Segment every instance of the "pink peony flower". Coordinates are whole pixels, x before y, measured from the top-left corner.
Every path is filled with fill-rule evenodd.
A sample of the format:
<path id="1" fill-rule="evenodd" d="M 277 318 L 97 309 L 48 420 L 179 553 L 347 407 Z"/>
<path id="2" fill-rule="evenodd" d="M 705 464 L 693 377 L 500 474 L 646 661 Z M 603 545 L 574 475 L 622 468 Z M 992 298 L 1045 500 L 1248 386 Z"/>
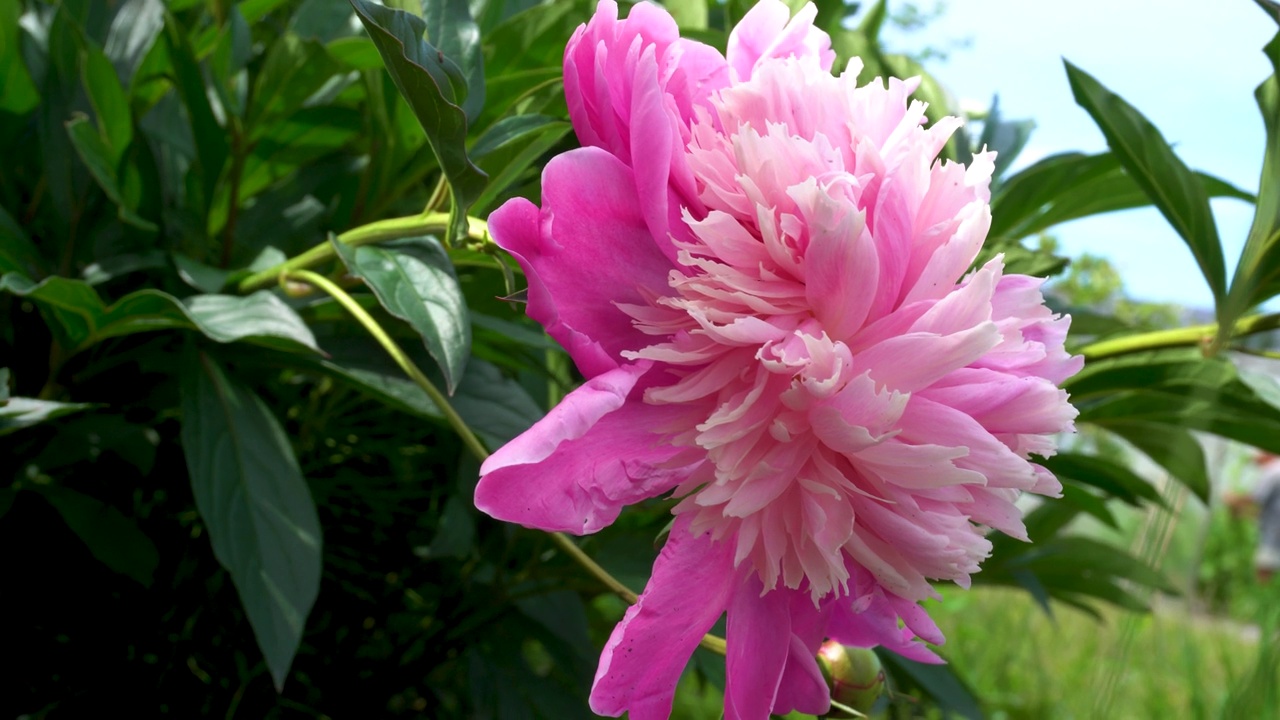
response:
<path id="1" fill-rule="evenodd" d="M 937 660 L 924 644 L 944 641 L 918 601 L 936 596 L 931 580 L 965 584 L 991 549 L 984 527 L 1026 539 L 1015 498 L 1024 491 L 1055 495 L 1061 487 L 1030 455 L 1049 456 L 1077 413 L 1057 385 L 1082 366 L 1062 348 L 1069 321 L 1047 310 L 1035 278 L 1004 274 L 999 258 L 966 275 L 987 233 L 993 153 L 978 154 L 969 167 L 935 160 L 959 120 L 950 117 L 926 129 L 923 104 L 907 100 L 917 81 L 857 84 L 858 61 L 834 78 L 829 38 L 812 26 L 812 4 L 792 18 L 780 0 L 762 0 L 733 30 L 726 55 L 681 37 L 666 11 L 641 3 L 619 22 L 615 3 L 605 0 L 565 50 L 566 96 L 583 147 L 553 158 L 543 173 L 543 208 L 512 199 L 489 218 L 493 238 L 519 261 L 529 280 L 529 314 L 565 347 L 587 380 L 534 427 L 495 453 L 483 466 L 475 504 L 496 518 L 547 530 L 590 534 L 611 523 L 625 505 L 668 493 L 680 498 L 673 528 L 640 600 L 628 610 L 604 649 L 591 696 L 593 711 L 641 720 L 669 715 L 676 681 L 701 636 L 727 611 L 726 718 L 764 718 L 771 712 L 825 713 L 830 700 L 814 655 L 825 638 L 862 647 L 881 645 L 916 660 Z"/>

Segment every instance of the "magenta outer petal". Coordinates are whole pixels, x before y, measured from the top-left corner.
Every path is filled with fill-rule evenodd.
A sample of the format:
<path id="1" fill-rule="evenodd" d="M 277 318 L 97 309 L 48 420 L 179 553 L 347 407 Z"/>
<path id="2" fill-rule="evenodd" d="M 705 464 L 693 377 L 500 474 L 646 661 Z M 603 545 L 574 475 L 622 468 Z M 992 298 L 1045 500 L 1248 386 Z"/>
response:
<path id="1" fill-rule="evenodd" d="M 816 648 L 812 649 L 797 636 L 793 634 L 790 639 L 790 646 L 788 659 L 773 707 L 772 714 L 783 715 L 796 711 L 811 715 L 825 715 L 830 709 L 830 692 L 816 660 Z"/>
<path id="2" fill-rule="evenodd" d="M 581 534 L 594 532 L 614 521 L 623 506 L 668 491 L 685 478 L 691 470 L 672 462 L 680 451 L 650 431 L 656 424 L 668 420 L 672 410 L 626 400 L 639 378 L 648 368 L 648 363 L 625 366 L 602 374 L 572 392 L 543 419 L 484 461 L 475 494 L 475 505 L 494 518 L 535 528 Z"/>
<path id="3" fill-rule="evenodd" d="M 630 607 L 612 634 L 603 651 L 590 698 L 591 709 L 598 714 L 616 717 L 629 710 L 631 720 L 664 720 L 670 716 L 676 684 L 688 660 L 699 641 L 727 607 L 734 592 L 741 585 L 743 574 L 733 568 L 730 543 L 713 542 L 708 535 L 693 536 L 689 531 L 690 522 L 687 516 L 678 518 L 667 542 L 655 563 L 649 583 L 636 604 Z"/>
<path id="4" fill-rule="evenodd" d="M 758 576 L 753 574 L 736 592 L 728 609 L 726 641 L 727 646 L 725 700 L 725 720 L 766 720 L 774 702 L 787 660 L 791 636 L 789 592 L 771 591 L 761 596 L 763 586 Z"/>
<path id="5" fill-rule="evenodd" d="M 657 247 L 645 223 L 631 170 L 611 155 L 597 148 L 580 148 L 550 160 L 543 173 L 543 211 L 522 199 L 509 201 L 491 215 L 489 227 L 496 243 L 516 257 L 529 280 L 528 314 L 546 328 L 549 334 L 564 346 L 585 376 L 592 377 L 618 366 L 622 351 L 642 348 L 652 341 L 633 327 L 631 320 L 614 303 L 643 304 L 642 287 L 655 296 L 668 292 L 667 275 L 672 265 Z"/>

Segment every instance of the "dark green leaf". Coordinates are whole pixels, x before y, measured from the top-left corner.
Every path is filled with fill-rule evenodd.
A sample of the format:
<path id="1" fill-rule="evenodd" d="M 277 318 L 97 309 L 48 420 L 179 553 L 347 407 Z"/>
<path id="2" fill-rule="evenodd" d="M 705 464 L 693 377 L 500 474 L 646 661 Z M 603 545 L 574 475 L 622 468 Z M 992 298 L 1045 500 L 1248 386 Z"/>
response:
<path id="1" fill-rule="evenodd" d="M 4 407 L 8 402 L 10 398 L 9 394 L 10 374 L 10 370 L 4 367 L 0 367 L 0 407 Z"/>
<path id="2" fill-rule="evenodd" d="M 970 687 L 953 669 L 951 665 L 938 665 L 919 663 L 878 647 L 875 652 L 886 669 L 899 684 L 917 688 L 934 701 L 946 712 L 954 713 L 972 720 L 980 720 L 985 717 L 978 701 Z"/>
<path id="3" fill-rule="evenodd" d="M 1196 494 L 1201 500 L 1207 503 L 1209 498 L 1210 484 L 1204 451 L 1195 436 L 1183 429 L 1165 424 L 1150 422 L 1108 422 L 1104 427 L 1120 436 L 1149 457 Z"/>
<path id="4" fill-rule="evenodd" d="M 441 558 L 445 557 L 464 558 L 471 552 L 475 537 L 475 521 L 472 514 L 474 509 L 471 503 L 464 501 L 457 495 L 453 495 L 446 502 L 440 518 L 436 534 L 427 548 L 425 558 Z"/>
<path id="5" fill-rule="evenodd" d="M 154 290 L 142 290 L 129 294 L 108 307 L 88 283 L 53 276 L 35 284 L 17 272 L 0 276 L 0 289 L 29 299 L 38 305 L 71 352 L 82 350 L 106 338 L 166 329 L 197 329 L 214 341 L 225 343 L 244 340 L 275 347 L 317 350 L 313 334 L 294 311 L 269 292 L 261 291 L 248 296 L 196 295 L 181 302 L 166 293 Z"/>
<path id="6" fill-rule="evenodd" d="M 1160 494 L 1152 485 L 1128 468 L 1099 457 L 1069 452 L 1065 452 L 1042 460 L 1041 464 L 1062 481 L 1076 483 L 1097 488 L 1120 500 L 1135 505 L 1142 499 L 1160 503 Z"/>
<path id="7" fill-rule="evenodd" d="M 473 145 L 470 151 L 471 158 L 478 159 L 521 138 L 544 129 L 548 126 L 564 122 L 548 116 L 535 114 L 523 114 L 503 118 L 485 131 Z"/>
<path id="8" fill-rule="evenodd" d="M 349 37 L 352 33 L 351 21 L 354 12 L 347 0 L 304 0 L 290 20 L 289 30 L 304 39 L 313 39 L 325 43 Z"/>
<path id="9" fill-rule="evenodd" d="M 331 235 L 330 241 L 351 273 L 364 280 L 374 292 L 383 306 L 393 315 L 408 322 L 421 336 L 428 351 L 442 370 L 451 394 L 464 371 L 471 341 L 470 323 L 465 302 L 448 255 L 432 237 L 403 239 L 381 244 L 350 247 Z"/>
<path id="10" fill-rule="evenodd" d="M 1046 158 L 1004 180 L 993 195 L 991 237 L 1016 239 L 1036 234 L 1061 223 L 1089 216 L 1150 205 L 1152 200 L 1123 168 L 1112 153 L 1089 155 L 1078 153 L 1064 153 Z M 1253 203 L 1254 196 L 1211 175 L 1196 173 L 1209 196 L 1234 198 Z"/>
<path id="11" fill-rule="evenodd" d="M 1102 131 L 1112 151 L 1129 174 L 1176 230 L 1191 250 L 1216 300 L 1221 301 L 1225 295 L 1225 269 L 1219 237 L 1204 186 L 1172 150 L 1156 128 L 1140 113 L 1120 97 L 1112 93 L 1085 72 L 1064 61 L 1075 99 L 1092 117 Z"/>
<path id="12" fill-rule="evenodd" d="M 449 76 L 461 77 L 459 69 L 440 52 L 422 39 L 426 28 L 422 20 L 411 14 L 373 4 L 365 0 L 350 0 L 377 47 L 390 76 L 418 119 L 448 181 L 453 201 L 451 231 L 446 241 L 450 244 L 467 233 L 466 211 L 486 185 L 486 177 L 469 159 L 465 149 L 467 122 L 465 112 L 455 103 L 454 80 Z"/>
<path id="13" fill-rule="evenodd" d="M 90 42 L 86 42 L 83 54 L 83 68 L 82 83 L 93 107 L 102 139 L 108 152 L 107 159 L 114 174 L 131 142 L 133 135 L 132 118 L 127 97 L 114 68 L 105 54 Z"/>
<path id="14" fill-rule="evenodd" d="M 64 403 L 20 397 L 10 397 L 4 405 L 0 406 L 0 436 L 8 434 L 50 420 L 94 407 L 94 404 Z"/>
<path id="15" fill-rule="evenodd" d="M 117 207 L 120 219 L 141 229 L 154 232 L 159 229 L 156 224 L 140 217 L 128 204 L 120 187 L 114 165 L 111 158 L 112 152 L 105 144 L 97 131 L 82 113 L 67 122 L 66 127 L 75 150 L 98 184 Z"/>
<path id="16" fill-rule="evenodd" d="M 1247 309 L 1280 293 L 1280 32 L 1263 48 L 1273 68 L 1273 74 L 1256 89 L 1255 97 L 1264 121 L 1266 136 L 1257 206 L 1248 236 L 1233 278 L 1229 306 L 1223 320 L 1230 322 L 1244 313 Z"/>
<path id="17" fill-rule="evenodd" d="M 116 572 L 127 576 L 150 588 L 154 572 L 159 563 L 159 554 L 153 542 L 141 531 L 136 523 L 115 508 L 87 495 L 64 488 L 45 485 L 33 485 L 34 489 L 57 510 L 70 529 L 81 539 L 96 558 Z"/>
<path id="18" fill-rule="evenodd" d="M 993 177 L 999 178 L 1025 147 L 1036 125 L 1033 120 L 1008 121 L 1003 119 L 999 111 L 998 96 L 993 99 L 987 117 L 983 119 L 983 130 L 976 147 L 977 151 L 984 149 L 997 152 Z"/>
<path id="19" fill-rule="evenodd" d="M 475 207 L 485 211 L 495 202 L 541 157 L 571 131 L 571 125 L 563 121 L 556 121 L 529 128 L 524 134 L 509 139 L 491 150 L 481 163 L 492 175 L 492 179 L 484 191 L 476 200 Z M 536 116 L 518 116 L 510 120 Z M 493 127 L 498 128 L 501 122 Z"/>
<path id="20" fill-rule="evenodd" d="M 338 65 L 328 54 L 323 45 L 314 40 L 303 40 L 296 36 L 287 34 L 273 43 L 255 83 L 248 114 L 249 140 L 254 141 L 269 130 L 273 124 L 302 109 L 307 100 L 338 73 Z"/>
<path id="21" fill-rule="evenodd" d="M 0 206 L 0 275 L 9 272 L 17 272 L 30 276 L 40 276 L 43 263 L 36 248 L 20 225 Z"/>
<path id="22" fill-rule="evenodd" d="M 229 145 L 226 133 L 214 115 L 208 96 L 202 74 L 186 34 L 173 17 L 169 15 L 165 24 L 165 36 L 177 90 L 186 109 L 190 124 L 191 135 L 194 139 L 203 199 L 201 206 L 206 206 L 212 196 L 229 154 Z M 240 12 L 249 20 L 248 2 L 239 5 Z"/>
<path id="23" fill-rule="evenodd" d="M 441 53 L 458 64 L 467 85 L 466 99 L 461 106 L 469 123 L 473 123 L 484 106 L 485 82 L 480 32 L 472 16 L 468 0 L 422 0 L 422 16 L 429 34 L 428 38 Z"/>
<path id="24" fill-rule="evenodd" d="M 181 437 L 197 508 L 206 525 L 216 558 L 231 574 L 278 691 L 282 687 L 301 638 L 307 616 L 318 594 L 321 568 L 320 527 L 311 495 L 282 428 L 259 397 L 250 389 L 233 382 L 210 357 L 192 351 L 185 358 L 181 375 L 183 423 Z"/>

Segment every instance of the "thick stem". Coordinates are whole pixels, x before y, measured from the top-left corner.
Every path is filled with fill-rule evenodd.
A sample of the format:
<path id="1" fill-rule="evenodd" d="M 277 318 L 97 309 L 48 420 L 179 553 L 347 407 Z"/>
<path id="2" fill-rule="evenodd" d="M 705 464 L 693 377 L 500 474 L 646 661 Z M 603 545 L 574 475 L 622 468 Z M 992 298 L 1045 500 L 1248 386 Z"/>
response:
<path id="1" fill-rule="evenodd" d="M 1176 347 L 1201 347 L 1207 350 L 1219 331 L 1216 323 L 1196 326 L 1149 332 L 1096 342 L 1082 348 L 1080 352 L 1089 362 L 1141 352 Z M 1231 337 L 1240 337 L 1280 329 L 1280 313 L 1265 315 L 1255 315 L 1242 318 L 1235 323 Z"/>
<path id="2" fill-rule="evenodd" d="M 443 232 L 448 228 L 449 218 L 448 213 L 428 213 L 428 214 L 382 220 L 353 229 L 337 236 L 338 241 L 353 247 L 403 238 Z M 252 274 L 240 281 L 236 288 L 240 292 L 249 292 L 275 284 L 281 274 L 311 267 L 332 259 L 335 255 L 335 250 L 329 242 L 325 242 L 277 265 Z M 468 217 L 469 237 L 479 242 L 487 242 L 488 234 L 487 224 L 482 220 Z"/>

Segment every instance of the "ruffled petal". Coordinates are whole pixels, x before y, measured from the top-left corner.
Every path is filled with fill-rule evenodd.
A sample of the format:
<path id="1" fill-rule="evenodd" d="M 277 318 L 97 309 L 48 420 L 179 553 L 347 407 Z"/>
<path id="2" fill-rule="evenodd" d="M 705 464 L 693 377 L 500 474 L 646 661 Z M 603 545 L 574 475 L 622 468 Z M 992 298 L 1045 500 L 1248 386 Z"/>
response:
<path id="1" fill-rule="evenodd" d="M 670 716 L 676 684 L 689 658 L 701 639 L 724 611 L 741 582 L 743 574 L 734 569 L 729 544 L 713 542 L 708 535 L 691 535 L 688 518 L 678 518 L 656 563 L 645 590 L 614 630 L 603 651 L 590 697 L 590 707 L 595 713 L 616 717 L 627 711 L 631 720 L 664 720 Z"/>
<path id="2" fill-rule="evenodd" d="M 727 58 L 735 80 L 741 82 L 748 80 L 758 63 L 767 59 L 792 57 L 816 62 L 824 71 L 829 71 L 836 57 L 828 34 L 812 26 L 818 10 L 813 4 L 806 4 L 792 19 L 789 7 L 780 0 L 760 0 L 743 17 L 731 32 L 727 48 Z"/>
<path id="3" fill-rule="evenodd" d="M 672 408 L 647 405 L 627 398 L 650 363 L 640 363 L 603 373 L 572 392 L 537 424 L 489 457 L 481 467 L 481 478 L 475 492 L 476 507 L 495 518 L 539 529 L 583 534 L 594 532 L 613 522 L 623 506 L 669 491 L 692 471 L 674 459 L 682 452 L 656 434 L 636 430 L 670 422 Z"/>

